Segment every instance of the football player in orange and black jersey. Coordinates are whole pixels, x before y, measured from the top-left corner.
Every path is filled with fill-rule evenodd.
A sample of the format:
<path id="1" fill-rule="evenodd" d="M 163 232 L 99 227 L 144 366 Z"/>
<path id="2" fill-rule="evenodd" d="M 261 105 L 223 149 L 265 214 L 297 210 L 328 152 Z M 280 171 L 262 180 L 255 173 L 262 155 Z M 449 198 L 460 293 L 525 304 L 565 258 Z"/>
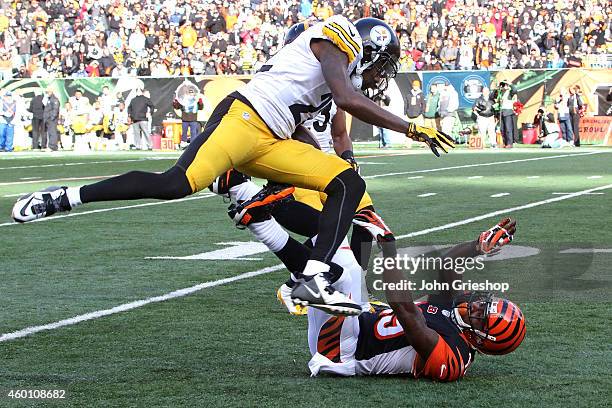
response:
<path id="1" fill-rule="evenodd" d="M 339 375 L 384 375 L 407 374 L 417 378 L 427 378 L 440 381 L 454 381 L 464 376 L 478 352 L 497 355 L 506 354 L 516 349 L 521 343 L 525 335 L 525 318 L 517 305 L 508 300 L 495 297 L 490 293 L 458 293 L 451 291 L 435 294 L 420 302 L 413 302 L 408 291 L 403 290 L 395 293 L 386 292 L 390 308 L 377 307 L 375 311 L 362 313 L 359 317 L 342 317 L 326 315 L 319 310 L 309 309 L 309 345 L 312 356 L 309 365 L 312 375 L 327 373 Z M 482 233 L 477 240 L 458 245 L 444 254 L 444 258 L 473 257 L 478 255 L 495 253 L 512 240 L 516 225 L 511 219 L 505 219 L 492 228 Z M 399 283 L 400 279 L 397 271 L 385 270 L 383 279 L 387 283 Z M 440 270 L 439 279 L 460 279 L 460 275 L 451 270 Z M 385 247 L 383 242 L 383 251 L 387 250 L 387 257 L 394 252 L 393 245 Z"/>

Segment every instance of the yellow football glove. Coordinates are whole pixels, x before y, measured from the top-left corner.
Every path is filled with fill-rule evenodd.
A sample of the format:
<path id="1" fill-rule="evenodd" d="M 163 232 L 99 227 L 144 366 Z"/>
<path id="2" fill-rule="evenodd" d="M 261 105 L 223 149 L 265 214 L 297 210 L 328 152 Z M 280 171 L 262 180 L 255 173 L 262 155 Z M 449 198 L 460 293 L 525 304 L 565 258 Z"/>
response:
<path id="1" fill-rule="evenodd" d="M 451 137 L 433 128 L 423 127 L 410 122 L 406 135 L 410 138 L 416 141 L 426 143 L 437 157 L 441 156 L 436 148 L 442 149 L 446 154 L 448 152 L 443 143 L 452 148 L 456 147 Z"/>

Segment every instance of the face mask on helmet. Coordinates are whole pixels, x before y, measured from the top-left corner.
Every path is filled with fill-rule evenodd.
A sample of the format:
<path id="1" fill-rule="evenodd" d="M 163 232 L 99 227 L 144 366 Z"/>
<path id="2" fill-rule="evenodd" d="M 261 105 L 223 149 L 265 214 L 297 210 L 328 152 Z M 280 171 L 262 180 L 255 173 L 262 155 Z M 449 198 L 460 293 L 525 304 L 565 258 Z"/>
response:
<path id="1" fill-rule="evenodd" d="M 513 303 L 507 300 L 493 297 L 492 293 L 478 292 L 472 292 L 458 296 L 454 299 L 451 314 L 451 319 L 461 330 L 472 347 L 485 354 L 491 354 L 500 355 L 509 353 L 519 346 L 525 335 L 525 319 L 520 309 Z"/>
<path id="2" fill-rule="evenodd" d="M 382 21 L 374 18 L 363 18 L 354 23 L 362 39 L 363 47 L 363 57 L 351 77 L 354 87 L 363 90 L 365 95 L 371 99 L 379 99 L 387 88 L 389 80 L 396 76 L 398 69 L 398 61 L 400 53 L 400 47 L 398 38 L 390 27 Z"/>

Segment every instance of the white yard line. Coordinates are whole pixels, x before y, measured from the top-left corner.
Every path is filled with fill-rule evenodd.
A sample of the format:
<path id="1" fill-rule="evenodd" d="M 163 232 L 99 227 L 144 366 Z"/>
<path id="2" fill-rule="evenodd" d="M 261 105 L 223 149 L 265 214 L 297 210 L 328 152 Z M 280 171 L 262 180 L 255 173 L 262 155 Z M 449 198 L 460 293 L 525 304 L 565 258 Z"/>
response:
<path id="1" fill-rule="evenodd" d="M 564 192 L 553 192 L 552 195 L 565 195 L 570 194 L 572 193 Z M 596 192 L 592 193 L 588 193 L 588 195 L 603 195 L 606 193 L 600 192 Z"/>
<path id="2" fill-rule="evenodd" d="M 185 296 L 199 291 L 203 289 L 217 286 L 265 274 L 284 269 L 282 264 L 276 265 L 228 278 L 198 284 L 191 287 L 180 289 L 160 296 L 152 297 L 124 304 L 111 308 L 88 313 L 44 325 L 28 327 L 11 333 L 7 333 L 0 336 L 0 342 L 22 338 L 43 331 L 52 330 L 90 320 L 138 308 L 151 303 L 155 303 Z M 431 233 L 448 229 L 501 215 L 505 215 L 509 213 L 577 197 L 593 192 L 612 188 L 612 184 L 581 191 L 562 196 L 505 209 L 487 213 L 482 215 L 403 235 L 397 236 L 396 239 L 402 239 L 425 235 Z"/>
<path id="3" fill-rule="evenodd" d="M 595 151 L 591 152 L 550 156 L 542 156 L 533 158 L 491 162 L 485 163 L 479 163 L 438 168 L 400 172 L 389 173 L 376 175 L 364 176 L 363 179 L 373 179 L 383 177 L 399 175 L 414 174 L 436 172 L 441 171 L 476 167 L 487 166 L 495 166 L 504 164 L 508 164 L 552 159 L 599 154 L 604 153 L 604 151 Z"/>
<path id="4" fill-rule="evenodd" d="M 194 286 L 170 292 L 166 294 L 124 304 L 108 309 L 91 312 L 45 325 L 28 327 L 21 330 L 10 333 L 4 334 L 0 337 L 0 342 L 11 340 L 28 336 L 38 332 L 57 329 L 61 327 L 73 325 L 85 321 L 96 319 L 101 317 L 123 312 L 142 307 L 148 304 L 161 302 L 191 294 L 203 289 L 217 286 L 269 273 L 283 269 L 284 265 L 278 265 L 269 267 L 231 277 L 209 282 L 202 283 Z"/>
<path id="5" fill-rule="evenodd" d="M 570 249 L 563 250 L 558 253 L 565 254 L 575 254 L 594 253 L 612 253 L 612 249 L 608 248 L 603 248 L 599 249 L 595 248 L 568 248 Z"/>
<path id="6" fill-rule="evenodd" d="M 529 179 L 538 179 L 541 177 L 539 176 L 529 176 L 525 178 Z"/>
<path id="7" fill-rule="evenodd" d="M 437 193 L 425 193 L 417 195 L 417 197 L 429 197 L 437 195 Z"/>
<path id="8" fill-rule="evenodd" d="M 510 213 L 540 206 L 573 198 L 589 194 L 595 192 L 612 188 L 612 184 L 602 186 L 593 188 L 548 199 L 534 202 L 519 206 L 506 208 L 504 209 L 491 212 L 478 216 L 432 228 L 427 229 L 420 231 L 398 236 L 396 236 L 396 239 L 401 239 L 410 238 L 448 229 L 468 224 L 490 218 L 506 215 Z"/>
<path id="9" fill-rule="evenodd" d="M 587 179 L 600 179 L 604 176 L 598 175 L 595 175 L 587 177 Z"/>
<path id="10" fill-rule="evenodd" d="M 167 204 L 171 204 L 179 202 L 197 200 L 216 196 L 216 194 L 210 193 L 201 194 L 180 199 L 172 200 L 159 201 L 147 203 L 101 209 L 80 212 L 54 216 L 46 218 L 43 218 L 29 222 L 28 224 L 54 220 L 70 217 L 101 213 L 113 211 L 161 205 Z M 0 227 L 22 225 L 18 223 L 14 222 L 9 222 L 0 224 Z"/>
<path id="11" fill-rule="evenodd" d="M 510 195 L 510 193 L 504 192 L 503 193 L 499 193 L 491 195 L 489 196 L 492 198 L 497 198 Z"/>
<path id="12" fill-rule="evenodd" d="M 471 176 L 467 177 L 467 179 L 480 179 L 484 177 L 482 176 Z"/>

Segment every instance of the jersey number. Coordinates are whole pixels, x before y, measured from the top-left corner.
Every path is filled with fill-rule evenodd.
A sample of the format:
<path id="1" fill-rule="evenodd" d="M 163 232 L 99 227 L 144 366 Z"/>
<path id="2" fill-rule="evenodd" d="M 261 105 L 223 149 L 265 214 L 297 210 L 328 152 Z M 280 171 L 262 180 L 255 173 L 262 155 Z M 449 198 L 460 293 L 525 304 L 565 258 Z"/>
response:
<path id="1" fill-rule="evenodd" d="M 315 131 L 320 133 L 325 131 L 331 120 L 331 113 L 332 103 L 331 101 L 320 111 L 319 115 L 323 115 L 323 120 L 318 120 L 314 121 L 312 126 Z"/>
<path id="2" fill-rule="evenodd" d="M 381 313 L 379 318 L 374 326 L 375 336 L 378 340 L 385 340 L 401 336 L 405 333 L 404 332 L 396 317 L 391 310 Z"/>
<path id="3" fill-rule="evenodd" d="M 321 96 L 321 104 L 317 106 L 314 106 L 302 104 L 295 104 L 288 106 L 293 116 L 296 126 L 302 123 L 306 119 L 302 119 L 302 114 L 308 114 L 320 111 L 327 103 L 331 107 L 332 93 L 328 93 Z M 329 111 L 328 114 L 326 117 L 329 116 Z"/>

